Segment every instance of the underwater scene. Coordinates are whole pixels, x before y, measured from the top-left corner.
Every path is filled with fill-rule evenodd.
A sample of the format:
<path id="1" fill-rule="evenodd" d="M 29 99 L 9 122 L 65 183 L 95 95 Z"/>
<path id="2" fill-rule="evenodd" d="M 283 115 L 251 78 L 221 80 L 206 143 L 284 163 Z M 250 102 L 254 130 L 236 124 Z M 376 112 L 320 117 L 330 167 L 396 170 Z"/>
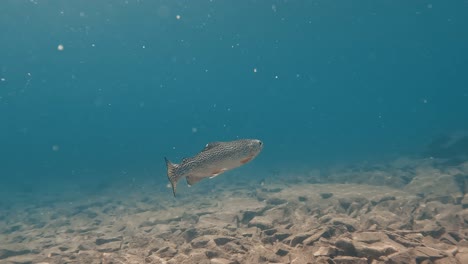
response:
<path id="1" fill-rule="evenodd" d="M 189 264 L 312 263 L 345 264 L 468 264 L 468 0 L 439 1 L 423 0 L 408 1 L 268 0 L 1 0 L 0 13 L 0 264 L 137 264 L 146 263 Z"/>

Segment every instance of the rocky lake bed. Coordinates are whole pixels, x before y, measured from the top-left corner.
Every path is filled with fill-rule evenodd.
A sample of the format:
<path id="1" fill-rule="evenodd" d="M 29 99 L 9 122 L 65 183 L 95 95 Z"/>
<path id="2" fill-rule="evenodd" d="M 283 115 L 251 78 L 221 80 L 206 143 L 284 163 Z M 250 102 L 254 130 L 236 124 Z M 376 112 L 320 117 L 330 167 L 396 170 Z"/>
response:
<path id="1" fill-rule="evenodd" d="M 400 159 L 386 164 L 354 166 L 300 174 L 276 176 L 263 182 L 234 181 L 214 183 L 210 192 L 201 184 L 188 190 L 181 190 L 178 198 L 169 197 L 170 192 L 156 192 L 150 188 L 134 188 L 126 190 L 121 186 L 115 186 L 103 193 L 64 199 L 49 197 L 49 202 L 27 202 L 32 198 L 25 196 L 20 204 L 11 205 L 12 198 L 2 199 L 0 219 L 0 263 L 203 263 L 224 264 L 247 263 L 328 263 L 345 264 L 358 263 L 468 263 L 468 162 L 449 165 L 434 160 Z"/>

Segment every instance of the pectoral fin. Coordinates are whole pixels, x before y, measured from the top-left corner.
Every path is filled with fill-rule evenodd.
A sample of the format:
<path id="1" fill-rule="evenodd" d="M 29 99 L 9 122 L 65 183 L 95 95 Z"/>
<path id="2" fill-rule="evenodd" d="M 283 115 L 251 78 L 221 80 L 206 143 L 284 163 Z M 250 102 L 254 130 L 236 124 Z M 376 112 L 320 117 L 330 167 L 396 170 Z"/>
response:
<path id="1" fill-rule="evenodd" d="M 212 176 L 209 178 L 211 179 L 223 173 L 229 169 L 223 168 L 219 169 L 218 169 L 212 172 Z"/>

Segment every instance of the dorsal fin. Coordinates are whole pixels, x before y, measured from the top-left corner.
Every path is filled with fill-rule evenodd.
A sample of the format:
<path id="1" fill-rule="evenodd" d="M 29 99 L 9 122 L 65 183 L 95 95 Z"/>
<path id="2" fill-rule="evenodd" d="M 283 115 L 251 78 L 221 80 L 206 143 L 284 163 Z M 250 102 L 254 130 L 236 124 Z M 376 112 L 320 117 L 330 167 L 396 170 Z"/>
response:
<path id="1" fill-rule="evenodd" d="M 220 142 L 211 142 L 207 144 L 206 144 L 205 148 L 202 150 L 205 151 L 211 149 L 216 146 L 220 145 L 222 143 Z"/>

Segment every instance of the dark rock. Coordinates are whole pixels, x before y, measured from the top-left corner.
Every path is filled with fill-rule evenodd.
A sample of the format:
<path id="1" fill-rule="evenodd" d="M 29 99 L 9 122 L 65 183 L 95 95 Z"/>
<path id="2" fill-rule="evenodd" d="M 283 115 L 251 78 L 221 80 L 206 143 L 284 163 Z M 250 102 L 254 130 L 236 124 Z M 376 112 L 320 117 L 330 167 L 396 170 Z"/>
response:
<path id="1" fill-rule="evenodd" d="M 171 258 L 175 256 L 178 252 L 177 250 L 171 247 L 170 247 L 167 246 L 160 249 L 156 252 L 157 255 L 163 258 Z"/>
<path id="2" fill-rule="evenodd" d="M 461 201 L 461 202 L 463 209 L 467 209 L 468 207 L 468 194 L 465 194 L 462 200 Z"/>
<path id="3" fill-rule="evenodd" d="M 422 228 L 421 233 L 426 236 L 427 235 L 429 235 L 435 238 L 439 238 L 445 231 L 445 228 L 431 221 Z"/>
<path id="4" fill-rule="evenodd" d="M 272 189 L 263 189 L 263 191 L 273 193 L 278 193 L 282 191 L 282 188 L 274 188 Z"/>
<path id="5" fill-rule="evenodd" d="M 349 198 L 339 198 L 338 201 L 340 205 L 343 209 L 347 210 L 353 201 Z"/>
<path id="6" fill-rule="evenodd" d="M 219 255 L 219 252 L 211 250 L 206 250 L 208 251 L 205 251 L 206 258 L 207 257 L 210 259 L 214 258 L 219 257 L 220 253 Z"/>
<path id="7" fill-rule="evenodd" d="M 223 246 L 223 250 L 231 254 L 245 254 L 245 253 L 248 249 L 242 244 L 238 244 L 234 242 L 229 242 Z"/>
<path id="8" fill-rule="evenodd" d="M 349 232 L 353 232 L 356 231 L 358 223 L 355 219 L 347 218 L 333 218 L 331 221 L 333 225 L 342 225 L 346 227 L 346 228 Z"/>
<path id="9" fill-rule="evenodd" d="M 122 237 L 114 237 L 110 238 L 100 238 L 96 239 L 95 243 L 99 246 L 100 245 L 101 245 L 112 242 L 119 241 L 119 243 L 122 239 Z"/>
<path id="10" fill-rule="evenodd" d="M 277 255 L 281 256 L 285 256 L 290 253 L 289 252 L 287 249 L 286 249 L 279 248 L 276 252 Z"/>
<path id="11" fill-rule="evenodd" d="M 274 234 L 275 239 L 279 241 L 282 241 L 291 235 L 292 234 L 286 233 L 278 233 Z"/>
<path id="12" fill-rule="evenodd" d="M 203 248 L 208 244 L 211 239 L 207 237 L 203 236 L 202 237 L 198 237 L 192 240 L 191 243 L 192 247 L 195 248 Z"/>
<path id="13" fill-rule="evenodd" d="M 271 199 L 267 199 L 266 202 L 269 205 L 280 205 L 288 202 L 286 201 L 288 200 L 277 198 L 269 198 Z"/>
<path id="14" fill-rule="evenodd" d="M 383 202 L 392 200 L 396 200 L 396 197 L 391 195 L 383 195 L 385 196 L 378 197 L 371 200 L 371 204 L 375 206 L 376 205 Z"/>
<path id="15" fill-rule="evenodd" d="M 185 230 L 182 234 L 182 236 L 185 240 L 186 242 L 190 242 L 195 238 L 196 238 L 198 234 L 197 229 L 193 228 L 192 228 Z"/>
<path id="16" fill-rule="evenodd" d="M 284 241 L 285 243 L 289 243 L 290 246 L 294 247 L 298 244 L 302 243 L 305 239 L 309 238 L 312 234 L 308 233 L 301 233 L 299 234 L 293 235 L 289 237 L 289 238 Z"/>
<path id="17" fill-rule="evenodd" d="M 445 243 L 448 244 L 453 245 L 457 245 L 457 242 L 450 234 L 446 233 L 448 234 L 443 234 L 440 239 L 440 241 Z"/>
<path id="18" fill-rule="evenodd" d="M 271 229 L 270 229 L 262 231 L 263 233 L 264 234 L 268 236 L 270 236 L 276 233 L 277 231 L 277 229 L 273 228 Z"/>
<path id="19" fill-rule="evenodd" d="M 443 204 L 455 204 L 456 202 L 454 197 L 450 195 L 438 195 L 436 196 L 428 197 L 426 201 L 426 202 L 430 202 L 435 201 L 439 202 Z"/>
<path id="20" fill-rule="evenodd" d="M 0 259 L 3 259 L 15 256 L 25 255 L 31 253 L 31 250 L 27 249 L 20 249 L 22 250 L 14 249 L 8 249 L 0 248 Z"/>
<path id="21" fill-rule="evenodd" d="M 356 252 L 353 244 L 351 239 L 346 238 L 340 238 L 335 242 L 335 246 L 340 249 L 344 252 L 344 255 L 356 255 Z"/>
<path id="22" fill-rule="evenodd" d="M 241 222 L 244 224 L 246 224 L 250 222 L 258 213 L 255 211 L 244 211 L 242 215 Z"/>
<path id="23" fill-rule="evenodd" d="M 217 246 L 221 246 L 225 244 L 234 240 L 236 239 L 232 237 L 217 237 L 213 239 L 215 243 Z"/>
<path id="24" fill-rule="evenodd" d="M 257 227 L 262 230 L 271 229 L 273 228 L 273 225 L 270 219 L 267 218 L 262 216 L 256 216 L 249 222 L 248 226 L 250 227 L 255 226 L 253 227 Z"/>
<path id="25" fill-rule="evenodd" d="M 268 237 L 263 237 L 261 240 L 262 243 L 265 244 L 273 244 L 278 240 L 273 236 L 266 236 Z"/>
<path id="26" fill-rule="evenodd" d="M 65 246 L 59 246 L 58 249 L 63 252 L 69 250 L 69 247 Z"/>
<path id="27" fill-rule="evenodd" d="M 24 227 L 20 224 L 15 224 L 17 225 L 14 225 L 8 228 L 2 232 L 4 234 L 8 234 L 19 231 Z"/>
<path id="28" fill-rule="evenodd" d="M 299 196 L 298 199 L 300 202 L 304 202 L 308 200 L 308 198 L 304 196 Z"/>
<path id="29" fill-rule="evenodd" d="M 323 199 L 327 199 L 332 197 L 333 195 L 333 193 L 326 192 L 328 193 L 320 193 L 321 198 Z"/>

